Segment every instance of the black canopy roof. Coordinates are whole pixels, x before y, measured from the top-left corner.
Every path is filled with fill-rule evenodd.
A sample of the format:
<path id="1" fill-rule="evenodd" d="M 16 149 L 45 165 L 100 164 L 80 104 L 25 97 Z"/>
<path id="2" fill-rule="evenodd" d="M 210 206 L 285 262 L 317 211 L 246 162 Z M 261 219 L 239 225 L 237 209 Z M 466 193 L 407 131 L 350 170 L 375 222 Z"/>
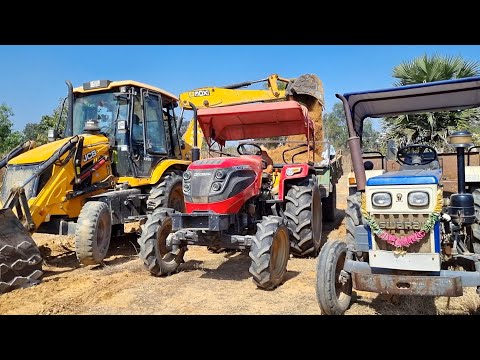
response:
<path id="1" fill-rule="evenodd" d="M 349 106 L 354 128 L 361 138 L 363 130 L 363 120 L 368 117 L 373 118 L 379 118 L 411 113 L 417 113 L 438 111 L 457 110 L 473 108 L 480 106 L 480 77 L 472 77 L 459 79 L 425 83 L 380 90 L 368 91 L 344 94 Z M 339 93 L 335 95 L 339 98 Z"/>

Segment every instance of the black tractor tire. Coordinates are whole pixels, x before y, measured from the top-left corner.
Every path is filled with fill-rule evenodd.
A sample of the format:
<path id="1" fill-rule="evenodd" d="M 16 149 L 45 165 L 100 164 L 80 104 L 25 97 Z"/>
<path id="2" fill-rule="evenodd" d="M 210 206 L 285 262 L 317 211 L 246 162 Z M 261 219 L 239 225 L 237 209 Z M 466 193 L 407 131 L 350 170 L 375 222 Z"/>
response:
<path id="1" fill-rule="evenodd" d="M 185 212 L 185 207 L 182 183 L 182 176 L 180 171 L 169 171 L 164 173 L 158 184 L 151 190 L 147 203 L 147 209 L 152 212 L 158 208 L 170 208 L 180 212 Z"/>
<path id="2" fill-rule="evenodd" d="M 78 217 L 75 234 L 75 249 L 77 258 L 82 265 L 91 265 L 100 264 L 107 254 L 110 242 L 112 230 L 112 225 L 111 212 L 109 207 L 106 203 L 99 201 L 89 201 L 84 204 Z"/>
<path id="3" fill-rule="evenodd" d="M 42 264 L 43 260 L 38 247 L 35 243 L 23 240 L 16 244 L 12 240 L 14 237 L 8 238 L 0 237 L 0 294 L 2 294 L 16 289 L 28 287 L 39 283 L 43 274 L 42 269 Z"/>
<path id="4" fill-rule="evenodd" d="M 345 211 L 346 240 L 347 243 L 351 244 L 355 244 L 355 227 L 360 225 L 364 225 L 365 223 L 362 216 L 361 211 L 361 193 L 357 193 L 352 195 L 347 198 L 347 207 Z"/>
<path id="5" fill-rule="evenodd" d="M 167 238 L 172 230 L 172 221 L 170 214 L 174 212 L 174 209 L 162 208 L 156 208 L 152 214 L 148 215 L 148 219 L 142 227 L 142 233 L 138 240 L 140 248 L 139 256 L 152 275 L 156 276 L 165 275 L 169 275 L 177 271 L 178 267 L 183 261 L 184 254 L 188 247 L 181 247 L 176 253 L 172 252 L 172 248 L 167 245 Z"/>
<path id="6" fill-rule="evenodd" d="M 321 251 L 317 259 L 316 276 L 316 290 L 317 300 L 322 313 L 329 315 L 342 315 L 350 306 L 352 290 L 352 280 L 349 275 L 345 283 L 340 282 L 339 277 L 345 262 L 347 250 L 347 246 L 345 242 L 337 240 L 326 242 Z"/>
<path id="7" fill-rule="evenodd" d="M 327 198 L 323 198 L 322 201 L 322 207 L 323 221 L 328 222 L 333 222 L 335 221 L 336 209 L 336 184 L 334 184 L 332 188 L 332 191 Z"/>
<path id="8" fill-rule="evenodd" d="M 316 257 L 324 243 L 322 236 L 322 213 L 321 194 L 315 179 L 311 178 L 299 184 L 291 186 L 285 197 L 286 205 L 284 215 L 287 220 L 287 226 L 291 233 L 291 252 L 294 257 L 304 258 L 309 256 Z"/>
<path id="9" fill-rule="evenodd" d="M 471 225 L 471 247 L 470 251 L 472 251 L 476 254 L 480 254 L 480 187 L 476 187 L 472 189 L 472 194 L 474 199 L 475 213 L 475 223 Z"/>
<path id="10" fill-rule="evenodd" d="M 260 288 L 266 290 L 272 290 L 281 284 L 284 280 L 287 269 L 287 264 L 289 257 L 290 246 L 289 237 L 289 229 L 284 225 L 282 217 L 272 216 L 264 216 L 262 222 L 257 224 L 257 231 L 249 252 L 249 255 L 252 260 L 249 271 L 253 278 L 253 282 Z"/>

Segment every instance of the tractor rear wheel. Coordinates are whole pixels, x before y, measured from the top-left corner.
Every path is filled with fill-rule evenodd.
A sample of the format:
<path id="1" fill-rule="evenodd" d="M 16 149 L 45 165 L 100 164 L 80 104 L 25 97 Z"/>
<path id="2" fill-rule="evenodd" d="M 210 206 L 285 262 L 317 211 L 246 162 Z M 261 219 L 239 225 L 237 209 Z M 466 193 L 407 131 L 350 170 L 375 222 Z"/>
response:
<path id="1" fill-rule="evenodd" d="M 138 241 L 140 248 L 139 256 L 152 274 L 157 276 L 164 275 L 169 275 L 177 270 L 179 266 L 183 261 L 184 254 L 187 249 L 186 246 L 173 250 L 171 246 L 167 243 L 167 238 L 172 230 L 172 220 L 170 215 L 175 210 L 166 208 L 159 208 L 149 215 L 147 220 L 142 229 L 142 233 Z"/>
<path id="2" fill-rule="evenodd" d="M 480 188 L 474 188 L 472 192 L 474 198 L 475 214 L 476 219 L 475 223 L 471 225 L 471 247 L 470 251 L 472 251 L 476 254 L 480 254 Z"/>
<path id="3" fill-rule="evenodd" d="M 31 236 L 18 219 L 11 209 L 2 209 L 0 212 L 0 218 L 2 225 L 0 228 L 0 294 L 2 294 L 16 289 L 28 287 L 39 283 L 42 275 L 42 257 L 38 248 Z"/>
<path id="4" fill-rule="evenodd" d="M 332 188 L 332 191 L 327 198 L 322 199 L 322 206 L 323 220 L 326 222 L 331 222 L 335 221 L 336 201 L 336 184 L 334 184 Z"/>
<path id="5" fill-rule="evenodd" d="M 342 273 L 344 265 L 346 259 L 347 247 L 345 242 L 335 240 L 333 241 L 328 241 L 323 247 L 318 257 L 316 271 L 316 290 L 317 300 L 323 313 L 329 315 L 341 315 L 350 307 L 352 288 L 352 281 L 349 273 Z"/>
<path id="6" fill-rule="evenodd" d="M 271 290 L 280 285 L 283 280 L 286 273 L 290 247 L 288 228 L 284 225 L 282 217 L 270 216 L 264 216 L 262 222 L 257 225 L 257 231 L 250 250 L 249 255 L 252 260 L 249 271 L 253 278 L 253 282 L 260 288 L 266 290 Z"/>
<path id="7" fill-rule="evenodd" d="M 299 184 L 293 185 L 288 191 L 285 197 L 286 201 L 286 206 L 284 214 L 287 220 L 287 225 L 291 233 L 291 253 L 296 257 L 317 256 L 324 243 L 322 240 L 322 202 L 319 188 L 314 177 L 312 177 Z"/>
<path id="8" fill-rule="evenodd" d="M 182 177 L 180 171 L 169 171 L 164 174 L 160 181 L 151 191 L 147 203 L 147 209 L 152 211 L 158 208 L 170 208 L 183 213 L 185 210 L 184 198 L 182 186 Z"/>
<path id="9" fill-rule="evenodd" d="M 78 217 L 75 234 L 75 248 L 78 261 L 85 265 L 93 265 L 101 263 L 105 257 L 109 247 L 112 229 L 112 224 L 110 208 L 106 203 L 99 201 L 89 201 L 84 204 Z"/>
<path id="10" fill-rule="evenodd" d="M 360 225 L 364 225 L 364 221 L 362 217 L 361 210 L 361 193 L 357 193 L 352 195 L 347 198 L 347 207 L 345 211 L 346 236 L 347 243 L 354 244 L 355 242 L 355 227 Z"/>

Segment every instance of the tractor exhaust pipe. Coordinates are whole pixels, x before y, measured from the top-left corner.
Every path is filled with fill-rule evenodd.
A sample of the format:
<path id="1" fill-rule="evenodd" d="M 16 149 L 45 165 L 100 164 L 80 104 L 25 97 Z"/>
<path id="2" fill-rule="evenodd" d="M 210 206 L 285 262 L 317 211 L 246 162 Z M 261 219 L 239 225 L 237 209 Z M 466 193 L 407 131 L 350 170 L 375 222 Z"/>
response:
<path id="1" fill-rule="evenodd" d="M 195 105 L 191 102 L 188 104 L 191 106 L 194 113 L 194 117 L 193 119 L 194 123 L 194 127 L 193 132 L 194 132 L 193 137 L 193 146 L 191 152 L 192 150 L 192 161 L 195 161 L 200 159 L 200 150 L 198 147 L 198 138 L 197 131 L 198 127 L 197 114 L 197 109 Z"/>
<path id="2" fill-rule="evenodd" d="M 365 169 L 363 163 L 361 146 L 361 142 L 354 129 L 353 122 L 351 116 L 347 99 L 341 94 L 334 95 L 341 100 L 343 104 L 346 117 L 349 136 L 348 143 L 350 150 L 352 163 L 357 185 L 357 191 L 365 191 L 366 179 Z"/>
<path id="3" fill-rule="evenodd" d="M 449 136 L 448 141 L 450 145 L 456 148 L 457 155 L 458 193 L 451 196 L 448 210 L 448 214 L 452 217 L 452 221 L 459 226 L 464 225 L 471 225 L 475 220 L 475 212 L 473 195 L 465 192 L 465 148 L 472 146 L 472 135 L 470 131 L 462 130 L 453 133 Z"/>
<path id="4" fill-rule="evenodd" d="M 68 137 L 73 136 L 73 87 L 72 83 L 68 80 L 64 81 L 66 82 L 68 89 L 68 101 L 67 118 L 65 132 L 65 137 Z"/>

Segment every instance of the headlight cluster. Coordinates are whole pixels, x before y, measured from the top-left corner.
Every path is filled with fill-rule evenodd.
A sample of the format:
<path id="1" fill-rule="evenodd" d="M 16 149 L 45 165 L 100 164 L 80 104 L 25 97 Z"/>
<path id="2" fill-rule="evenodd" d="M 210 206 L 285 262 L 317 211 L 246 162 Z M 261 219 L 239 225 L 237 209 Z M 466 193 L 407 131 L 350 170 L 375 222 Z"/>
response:
<path id="1" fill-rule="evenodd" d="M 407 200 L 409 205 L 415 207 L 423 207 L 429 205 L 429 194 L 424 191 L 413 191 L 408 193 Z M 377 207 L 387 207 L 392 205 L 392 197 L 390 193 L 386 192 L 377 192 L 372 194 L 372 204 Z"/>
<path id="2" fill-rule="evenodd" d="M 183 173 L 183 191 L 185 194 L 189 194 L 191 189 L 190 181 L 192 173 L 188 170 Z"/>
<path id="3" fill-rule="evenodd" d="M 416 191 L 414 192 L 410 192 L 408 195 L 408 204 L 412 206 L 420 207 L 427 206 L 429 203 L 429 194 L 426 192 L 420 191 Z"/>
<path id="4" fill-rule="evenodd" d="M 216 181 L 212 183 L 211 188 L 211 192 L 216 193 L 222 190 L 223 186 L 223 181 L 225 178 L 227 174 L 225 170 L 217 170 L 214 176 L 215 180 L 219 180 L 221 181 Z"/>
<path id="5" fill-rule="evenodd" d="M 372 195 L 372 203 L 374 206 L 381 207 L 387 207 L 391 205 L 392 203 L 392 198 L 390 193 L 384 192 L 377 192 Z"/>

